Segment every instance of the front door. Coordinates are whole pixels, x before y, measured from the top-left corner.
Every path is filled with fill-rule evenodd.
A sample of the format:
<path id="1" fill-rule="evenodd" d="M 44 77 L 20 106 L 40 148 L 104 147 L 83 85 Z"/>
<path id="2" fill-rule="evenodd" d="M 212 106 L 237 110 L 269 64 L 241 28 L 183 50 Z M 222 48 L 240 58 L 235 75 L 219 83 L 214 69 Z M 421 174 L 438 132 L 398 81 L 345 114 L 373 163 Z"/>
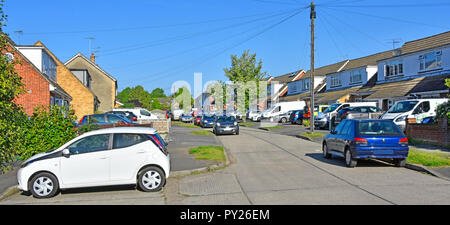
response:
<path id="1" fill-rule="evenodd" d="M 61 175 L 62 183 L 66 186 L 86 186 L 95 185 L 95 184 L 109 181 L 110 152 L 109 144 L 110 134 L 103 134 L 99 135 L 94 135 L 86 137 L 75 142 L 68 147 L 70 154 L 69 156 L 61 158 Z"/>

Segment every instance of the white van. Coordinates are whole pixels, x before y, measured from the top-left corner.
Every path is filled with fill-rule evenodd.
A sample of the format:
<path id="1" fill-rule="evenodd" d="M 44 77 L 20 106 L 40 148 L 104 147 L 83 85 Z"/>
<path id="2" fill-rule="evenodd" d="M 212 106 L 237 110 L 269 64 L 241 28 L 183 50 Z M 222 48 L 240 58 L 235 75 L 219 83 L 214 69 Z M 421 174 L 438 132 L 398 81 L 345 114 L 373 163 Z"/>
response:
<path id="1" fill-rule="evenodd" d="M 113 109 L 113 111 L 128 111 L 132 112 L 137 116 L 137 120 L 150 120 L 157 119 L 159 118 L 155 115 L 152 115 L 152 113 L 145 109 L 141 108 L 115 108 L 117 109 Z"/>
<path id="2" fill-rule="evenodd" d="M 380 119 L 393 120 L 404 132 L 406 128 L 406 118 L 416 118 L 417 123 L 421 123 L 422 120 L 427 117 L 432 117 L 436 115 L 436 110 L 438 106 L 444 103 L 448 102 L 449 99 L 445 98 L 439 99 L 418 99 L 404 100 L 396 102 Z"/>
<path id="3" fill-rule="evenodd" d="M 287 113 L 292 110 L 299 110 L 303 109 L 306 105 L 307 104 L 303 101 L 294 101 L 292 102 L 280 102 L 275 104 L 271 107 L 262 113 L 262 118 L 267 119 L 273 119 L 273 118 L 282 114 Z"/>
<path id="4" fill-rule="evenodd" d="M 170 119 L 175 120 L 179 120 L 181 116 L 184 112 L 184 110 L 180 109 L 176 109 L 172 111 L 172 118 Z"/>
<path id="5" fill-rule="evenodd" d="M 314 125 L 319 128 L 323 129 L 329 127 L 330 125 L 330 120 L 332 125 L 333 124 L 335 120 L 335 118 L 337 114 L 341 109 L 349 107 L 364 106 L 370 106 L 377 107 L 377 103 L 375 102 L 346 102 L 344 103 L 336 103 L 328 107 L 321 115 L 317 116 L 314 117 Z"/>

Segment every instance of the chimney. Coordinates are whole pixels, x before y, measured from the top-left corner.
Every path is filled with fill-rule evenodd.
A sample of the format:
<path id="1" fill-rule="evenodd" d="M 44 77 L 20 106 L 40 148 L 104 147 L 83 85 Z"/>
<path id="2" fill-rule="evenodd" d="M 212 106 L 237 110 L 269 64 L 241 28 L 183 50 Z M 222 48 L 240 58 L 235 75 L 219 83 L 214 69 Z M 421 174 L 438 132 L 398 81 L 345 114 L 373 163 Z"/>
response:
<path id="1" fill-rule="evenodd" d="M 90 61 L 95 64 L 95 56 L 93 52 L 90 56 Z"/>

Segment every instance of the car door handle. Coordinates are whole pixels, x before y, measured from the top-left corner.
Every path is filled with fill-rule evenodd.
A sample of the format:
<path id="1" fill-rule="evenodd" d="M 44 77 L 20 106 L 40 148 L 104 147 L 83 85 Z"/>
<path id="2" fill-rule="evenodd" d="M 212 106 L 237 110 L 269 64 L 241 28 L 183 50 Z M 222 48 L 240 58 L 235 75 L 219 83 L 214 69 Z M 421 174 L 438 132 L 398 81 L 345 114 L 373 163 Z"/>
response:
<path id="1" fill-rule="evenodd" d="M 145 153 L 147 151 L 143 150 L 140 150 L 136 153 L 142 154 L 140 153 Z"/>
<path id="2" fill-rule="evenodd" d="M 110 157 L 106 156 L 103 156 L 98 159 L 108 159 Z"/>

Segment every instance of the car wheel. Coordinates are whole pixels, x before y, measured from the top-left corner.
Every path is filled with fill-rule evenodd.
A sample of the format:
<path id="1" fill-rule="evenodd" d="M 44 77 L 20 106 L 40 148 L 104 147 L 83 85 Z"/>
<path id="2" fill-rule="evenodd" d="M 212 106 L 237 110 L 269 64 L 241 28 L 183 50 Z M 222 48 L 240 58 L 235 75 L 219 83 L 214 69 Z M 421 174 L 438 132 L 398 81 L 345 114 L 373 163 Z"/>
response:
<path id="1" fill-rule="evenodd" d="M 238 135 L 239 135 L 239 130 L 237 130 L 235 134 Z"/>
<path id="2" fill-rule="evenodd" d="M 406 158 L 402 159 L 394 159 L 394 163 L 396 167 L 405 167 L 406 165 L 406 160 L 407 162 Z"/>
<path id="3" fill-rule="evenodd" d="M 286 118 L 282 118 L 281 121 L 281 123 L 286 123 L 287 121 L 287 119 Z"/>
<path id="4" fill-rule="evenodd" d="M 40 173 L 39 173 L 33 177 L 29 184 L 29 189 L 32 194 L 35 198 L 43 199 L 44 198 L 50 198 L 56 195 L 57 191 L 58 193 L 59 186 L 57 178 L 52 174 L 46 172 L 42 172 Z"/>
<path id="5" fill-rule="evenodd" d="M 322 149 L 323 151 L 323 157 L 327 159 L 331 158 L 331 154 L 329 153 L 328 148 L 326 142 L 324 142 L 323 145 Z"/>
<path id="6" fill-rule="evenodd" d="M 357 164 L 357 160 L 356 160 L 352 158 L 352 154 L 349 148 L 346 148 L 345 152 L 344 153 L 345 159 L 345 163 L 347 167 L 352 168 L 356 166 Z"/>
<path id="7" fill-rule="evenodd" d="M 161 169 L 157 167 L 152 166 L 146 168 L 139 173 L 138 180 L 138 185 L 141 190 L 147 192 L 155 192 L 160 191 L 165 183 L 165 177 L 164 173 Z"/>

